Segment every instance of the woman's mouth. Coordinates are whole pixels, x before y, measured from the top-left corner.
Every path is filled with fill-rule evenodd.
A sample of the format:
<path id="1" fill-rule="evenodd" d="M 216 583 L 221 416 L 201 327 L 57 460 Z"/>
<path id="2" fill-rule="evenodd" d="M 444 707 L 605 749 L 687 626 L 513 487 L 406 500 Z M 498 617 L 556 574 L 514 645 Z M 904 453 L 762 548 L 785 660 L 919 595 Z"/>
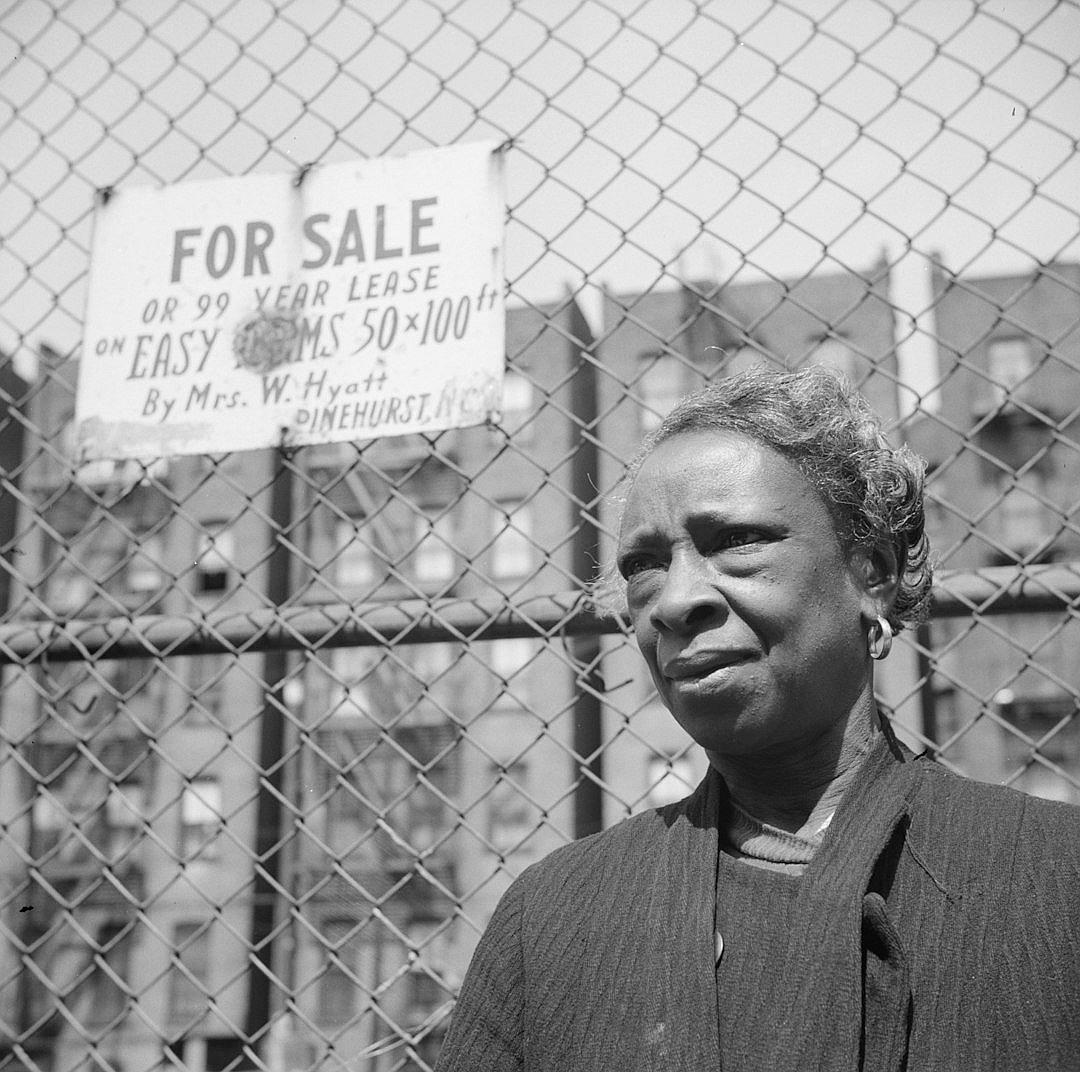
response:
<path id="1" fill-rule="evenodd" d="M 741 650 L 709 650 L 680 655 L 664 660 L 661 667 L 661 671 L 664 677 L 673 681 L 690 680 L 704 677 L 719 670 L 745 662 L 752 658 L 752 653 Z"/>

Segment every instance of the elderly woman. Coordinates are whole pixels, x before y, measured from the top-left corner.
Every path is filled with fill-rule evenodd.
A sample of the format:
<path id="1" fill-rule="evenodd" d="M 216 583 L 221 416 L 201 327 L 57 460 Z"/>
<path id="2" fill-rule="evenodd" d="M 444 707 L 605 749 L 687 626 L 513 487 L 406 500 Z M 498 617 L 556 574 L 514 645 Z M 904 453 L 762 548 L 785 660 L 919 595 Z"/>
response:
<path id="1" fill-rule="evenodd" d="M 900 745 L 874 704 L 874 661 L 887 656 L 894 633 L 923 614 L 930 589 L 919 464 L 907 452 L 890 448 L 867 405 L 837 378 L 819 368 L 783 374 L 758 368 L 683 399 L 645 444 L 629 471 L 615 561 L 636 640 L 664 705 L 709 757 L 709 773 L 690 797 L 558 850 L 525 872 L 504 896 L 474 956 L 440 1061 L 441 1072 L 613 1070 L 1080 1069 L 1080 810 L 963 779 Z"/>

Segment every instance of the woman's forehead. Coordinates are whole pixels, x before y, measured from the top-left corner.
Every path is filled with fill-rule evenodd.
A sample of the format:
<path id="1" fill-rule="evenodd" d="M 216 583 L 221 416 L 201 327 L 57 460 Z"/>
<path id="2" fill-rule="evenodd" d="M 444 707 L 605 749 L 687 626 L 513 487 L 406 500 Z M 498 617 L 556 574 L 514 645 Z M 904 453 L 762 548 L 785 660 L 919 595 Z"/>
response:
<path id="1" fill-rule="evenodd" d="M 746 490 L 746 482 L 763 478 L 795 485 L 803 484 L 810 491 L 810 485 L 798 466 L 769 444 L 745 433 L 728 429 L 696 429 L 678 433 L 658 443 L 644 459 L 629 488 L 628 501 L 639 488 L 668 486 L 679 491 L 696 490 L 683 487 L 687 483 L 713 488 L 719 492 L 738 492 Z"/>
<path id="2" fill-rule="evenodd" d="M 683 523 L 694 516 L 730 516 L 732 520 L 790 521 L 801 526 L 826 523 L 834 531 L 833 519 L 819 493 L 794 462 L 764 442 L 739 432 L 726 430 L 697 430 L 678 434 L 658 444 L 644 460 L 628 490 L 621 519 L 620 540 L 633 532 Z"/>

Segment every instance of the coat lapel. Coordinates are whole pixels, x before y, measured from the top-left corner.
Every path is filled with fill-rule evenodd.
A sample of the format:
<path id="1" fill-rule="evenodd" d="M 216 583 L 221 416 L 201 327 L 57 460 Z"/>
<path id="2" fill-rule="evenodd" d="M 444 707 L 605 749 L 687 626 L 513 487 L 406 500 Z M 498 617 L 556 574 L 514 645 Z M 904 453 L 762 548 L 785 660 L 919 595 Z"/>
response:
<path id="1" fill-rule="evenodd" d="M 710 1070 L 718 1068 L 719 1045 L 717 1019 L 714 944 L 715 912 L 715 882 L 718 846 L 717 820 L 720 780 L 712 771 L 685 803 L 664 815 L 671 827 L 658 840 L 660 849 L 655 870 L 648 880 L 644 925 L 645 955 L 653 970 L 642 983 L 650 990 L 648 1006 L 659 1011 L 657 1017 L 646 1029 L 648 1059 L 638 1064 L 618 1066 L 665 1070 Z"/>
<path id="2" fill-rule="evenodd" d="M 857 777 L 845 795 L 823 843 L 805 873 L 795 905 L 790 933 L 781 951 L 788 970 L 774 977 L 769 1003 L 775 1017 L 772 1032 L 758 1037 L 769 1038 L 773 1047 L 760 1067 L 778 1071 L 810 1068 L 857 1069 L 861 1067 L 863 1011 L 863 903 L 879 860 L 896 833 L 901 835 L 909 809 L 909 778 L 887 736 L 879 737 Z"/>

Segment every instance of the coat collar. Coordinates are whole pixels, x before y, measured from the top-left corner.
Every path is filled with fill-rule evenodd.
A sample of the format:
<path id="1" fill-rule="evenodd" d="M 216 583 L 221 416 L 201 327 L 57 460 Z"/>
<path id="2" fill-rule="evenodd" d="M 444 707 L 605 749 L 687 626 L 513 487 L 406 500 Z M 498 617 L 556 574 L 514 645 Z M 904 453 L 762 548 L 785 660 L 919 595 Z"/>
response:
<path id="1" fill-rule="evenodd" d="M 906 753 L 888 730 L 879 735 L 844 796 L 820 848 L 803 876 L 790 930 L 775 937 L 771 954 L 779 969 L 759 981 L 758 1023 L 747 1027 L 767 1045 L 758 1067 L 771 1070 L 858 1067 L 862 1017 L 862 899 L 869 890 L 889 882 L 890 846 L 906 827 L 912 783 Z M 716 883 L 719 846 L 718 819 L 727 794 L 722 779 L 711 769 L 693 795 L 664 815 L 669 823 L 643 909 L 645 956 L 657 969 L 645 985 L 655 988 L 652 1006 L 663 1010 L 661 1022 L 684 1025 L 682 1033 L 656 1052 L 673 1068 L 715 1068 L 719 1048 L 714 943 Z"/>

